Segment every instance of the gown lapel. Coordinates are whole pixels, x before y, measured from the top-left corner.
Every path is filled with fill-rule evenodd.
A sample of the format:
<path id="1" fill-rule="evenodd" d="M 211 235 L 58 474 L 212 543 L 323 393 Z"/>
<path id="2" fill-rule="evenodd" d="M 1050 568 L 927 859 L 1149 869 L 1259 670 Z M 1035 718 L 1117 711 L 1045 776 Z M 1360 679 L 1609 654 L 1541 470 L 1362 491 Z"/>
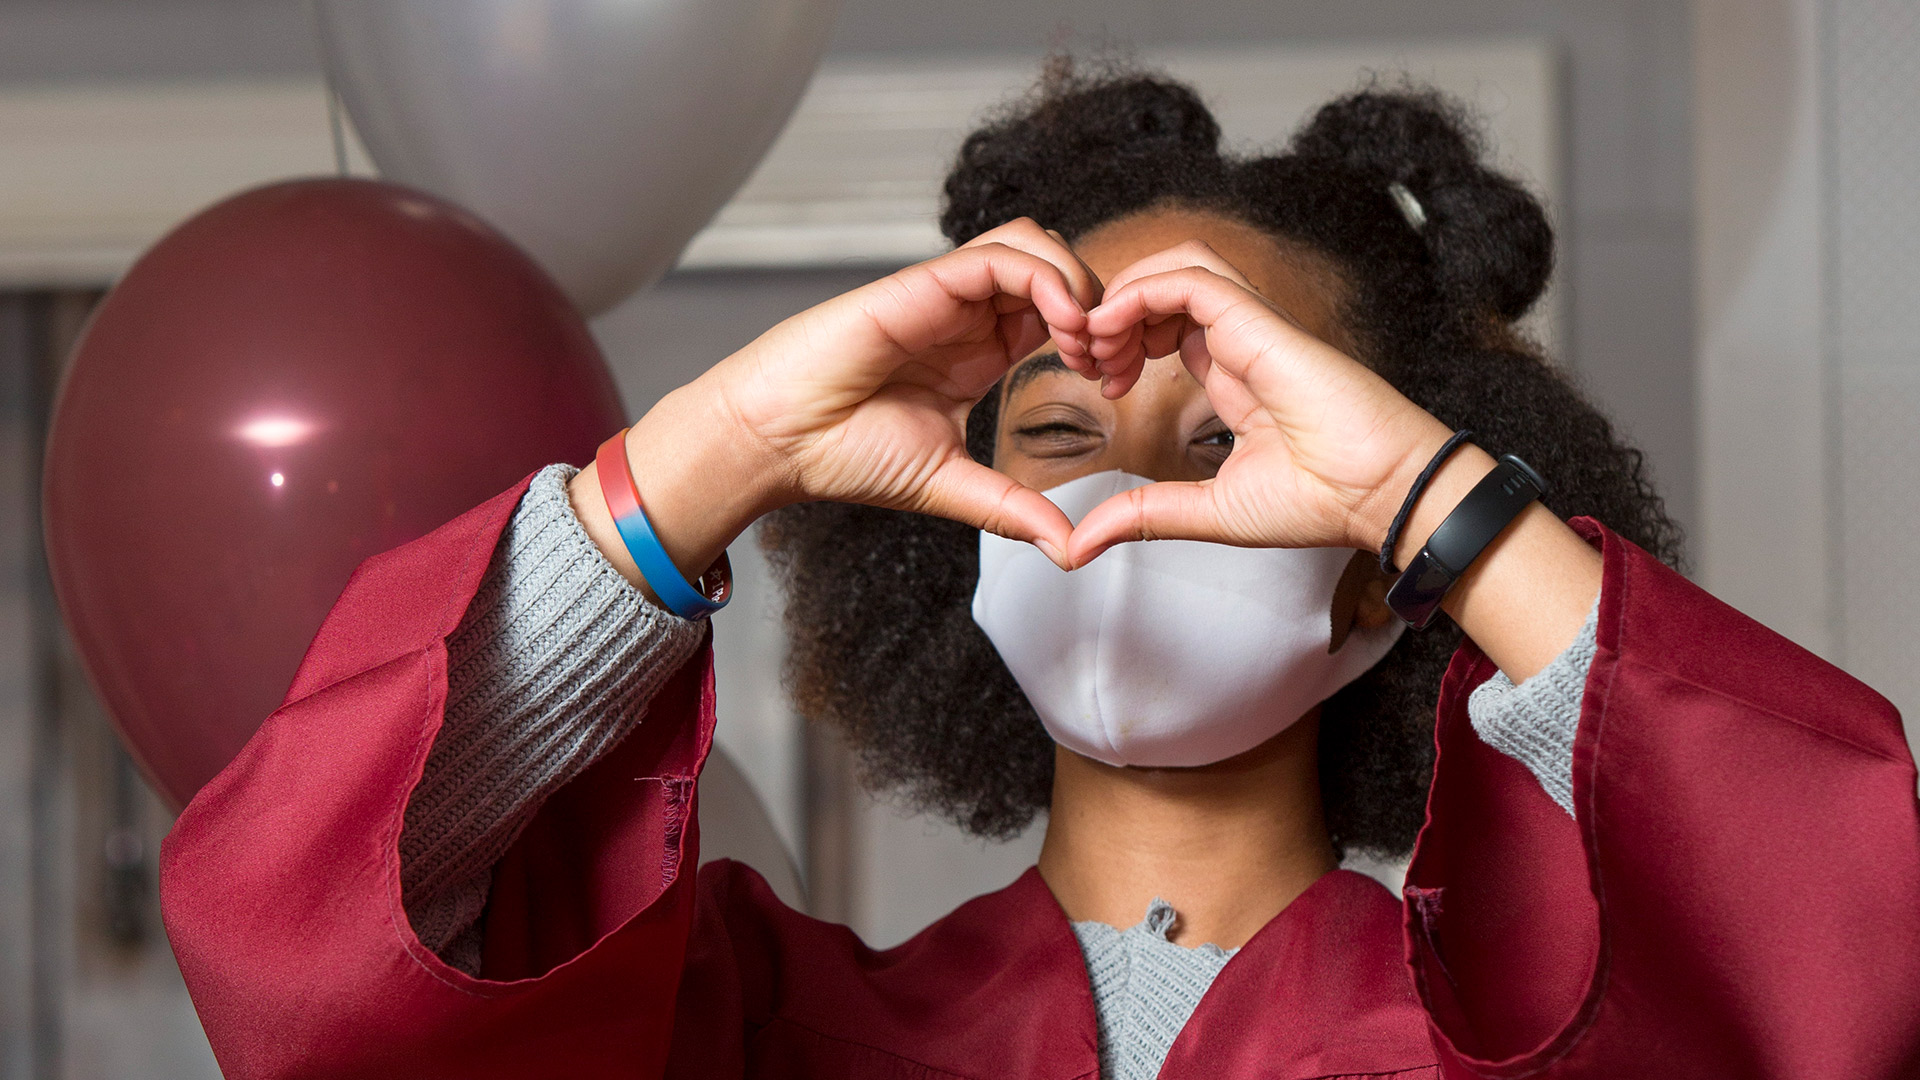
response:
<path id="1" fill-rule="evenodd" d="M 1404 959 L 1401 904 L 1377 882 L 1353 871 L 1337 870 L 1323 876 L 1270 921 L 1228 961 L 1173 1044 L 1160 1074 L 1161 1080 L 1198 1080 L 1202 1078 L 1306 1078 L 1384 1074 L 1437 1068 L 1424 1010 L 1417 1000 Z"/>
<path id="2" fill-rule="evenodd" d="M 919 1067 L 915 1075 L 1029 1078 L 1033 1080 L 1090 1080 L 1098 1076 L 1097 1032 L 1089 978 L 1069 922 L 1035 868 L 1004 889 L 972 899 L 899 946 L 877 952 L 861 946 L 849 931 L 789 911 L 767 889 L 755 906 L 777 913 L 786 954 L 805 961 L 780 964 L 772 1013 L 780 1021 L 829 1040 L 853 1055 L 821 1075 L 879 1075 L 856 1066 L 857 1047 L 874 1048 Z"/>
<path id="3" fill-rule="evenodd" d="M 969 901 L 904 944 L 881 952 L 856 947 L 837 961 L 824 940 L 801 950 L 814 961 L 786 972 L 791 980 L 776 1011 L 785 1020 L 843 1046 L 878 1047 L 940 1075 L 1079 1080 L 1098 1078 L 1097 1024 L 1088 973 L 1071 924 L 1036 869 L 1031 868 L 1007 888 Z M 1359 874 L 1337 870 L 1324 876 L 1265 926 L 1225 965 L 1172 1047 L 1160 1076 L 1165 1080 L 1287 1080 L 1432 1069 L 1435 1061 L 1424 1012 L 1416 999 L 1404 959 L 1401 906 L 1382 886 Z M 796 924 L 852 939 L 847 931 L 795 915 Z"/>

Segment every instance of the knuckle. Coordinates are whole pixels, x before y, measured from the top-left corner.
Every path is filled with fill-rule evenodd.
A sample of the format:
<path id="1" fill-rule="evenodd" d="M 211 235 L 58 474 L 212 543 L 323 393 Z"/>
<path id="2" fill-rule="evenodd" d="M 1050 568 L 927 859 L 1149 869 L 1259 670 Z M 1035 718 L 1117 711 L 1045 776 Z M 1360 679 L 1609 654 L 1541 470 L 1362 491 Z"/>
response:
<path id="1" fill-rule="evenodd" d="M 991 508 L 984 517 L 980 527 L 985 531 L 1001 536 L 1009 536 L 1008 525 L 1011 519 L 1008 504 L 1014 489 L 1009 486 L 1003 489 Z"/>
<path id="2" fill-rule="evenodd" d="M 1156 539 L 1149 516 L 1143 488 L 1135 488 L 1128 492 L 1132 523 L 1132 532 L 1135 540 L 1148 541 Z"/>
<path id="3" fill-rule="evenodd" d="M 984 247 L 993 246 L 1004 248 L 1009 247 L 1009 242 L 1022 243 L 1032 243 L 1035 237 L 1044 237 L 1044 232 L 1032 218 L 1022 217 L 1004 223 L 981 234 L 967 245 Z"/>

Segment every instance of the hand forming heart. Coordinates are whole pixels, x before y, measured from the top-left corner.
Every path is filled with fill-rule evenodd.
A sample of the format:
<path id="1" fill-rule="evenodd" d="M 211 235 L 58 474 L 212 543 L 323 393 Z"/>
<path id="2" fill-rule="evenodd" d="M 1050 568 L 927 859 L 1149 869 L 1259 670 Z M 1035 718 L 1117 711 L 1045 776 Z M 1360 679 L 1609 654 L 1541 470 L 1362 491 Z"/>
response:
<path id="1" fill-rule="evenodd" d="M 1377 548 L 1410 480 L 1450 431 L 1367 367 L 1311 335 L 1252 288 L 1246 278 L 1204 243 L 1192 241 L 1142 259 L 1107 283 L 1104 302 L 1088 314 L 1088 352 L 1062 359 L 1071 368 L 1102 379 L 1105 396 L 1120 397 L 1137 381 L 1146 359 L 1177 352 L 1235 438 L 1233 451 L 1212 480 L 1147 485 L 1116 496 L 1087 514 L 1069 540 L 1069 561 L 1080 566 L 1117 542 L 1148 539 L 1195 539 L 1247 546 Z"/>
<path id="2" fill-rule="evenodd" d="M 1035 545 L 1065 568 L 1083 564 L 1117 542 L 1183 537 L 1248 546 L 1376 546 L 1411 475 L 1447 435 L 1446 429 L 1367 368 L 1303 331 L 1206 245 L 1190 242 L 1139 261 L 1103 286 L 1059 236 L 1023 219 L 993 230 L 953 252 L 894 274 L 788 319 L 657 405 L 629 434 L 627 446 L 644 502 L 671 557 L 687 574 L 697 574 L 756 517 L 782 505 L 809 500 L 845 501 L 935 514 Z M 1237 439 L 1216 478 L 1196 483 L 1160 483 L 1133 490 L 1095 509 L 1077 528 L 1042 494 L 971 459 L 965 447 L 966 416 L 1007 371 L 1050 337 L 1068 367 L 1102 380 L 1108 397 L 1124 395 L 1148 359 L 1178 352 Z M 590 531 L 603 527 L 594 499 L 582 498 Z"/>
<path id="3" fill-rule="evenodd" d="M 1064 356 L 1080 357 L 1087 347 L 1084 312 L 1100 299 L 1100 283 L 1057 235 L 1023 219 L 990 231 L 954 252 L 906 269 L 789 318 L 656 406 L 628 435 L 628 452 L 648 511 L 677 565 L 696 574 L 756 517 L 779 506 L 810 500 L 846 501 L 938 515 L 1034 544 L 1063 566 L 1071 523 L 1045 496 L 971 459 L 964 444 L 967 415 L 1008 369 L 1050 338 Z"/>

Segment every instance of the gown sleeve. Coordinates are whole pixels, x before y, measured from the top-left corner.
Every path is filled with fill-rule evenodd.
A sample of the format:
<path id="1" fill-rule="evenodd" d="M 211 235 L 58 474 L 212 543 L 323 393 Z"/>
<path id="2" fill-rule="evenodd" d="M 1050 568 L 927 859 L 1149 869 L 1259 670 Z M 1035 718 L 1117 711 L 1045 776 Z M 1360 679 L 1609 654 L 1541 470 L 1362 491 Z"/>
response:
<path id="1" fill-rule="evenodd" d="M 482 973 L 485 911 L 495 867 L 544 802 L 632 732 L 659 688 L 704 642 L 706 623 L 683 619 L 653 604 L 611 565 L 586 533 L 571 508 L 568 482 L 578 470 L 558 464 L 537 473 L 493 553 L 490 568 L 448 643 L 447 705 L 420 778 L 409 798 L 399 843 L 403 905 L 416 935 L 440 957 L 469 974 Z"/>
<path id="2" fill-rule="evenodd" d="M 1521 764 L 1474 736 L 1467 696 L 1495 670 L 1469 643 L 1457 656 L 1442 688 L 1434 785 L 1405 889 L 1408 960 L 1431 1022 L 1443 1076 L 1555 1080 L 1628 1076 L 1896 1078 L 1920 1075 L 1920 817 L 1914 764 L 1895 708 L 1871 689 L 1728 607 L 1637 548 L 1587 519 L 1575 524 L 1605 558 L 1596 641 L 1575 735 L 1571 818 Z"/>
<path id="3" fill-rule="evenodd" d="M 457 632 L 527 484 L 523 483 L 426 537 L 364 563 L 349 582 L 303 662 L 287 698 L 235 760 L 187 806 L 162 849 L 162 907 L 169 937 L 219 1063 L 228 1078 L 317 1076 L 522 1077 L 531 1075 L 658 1076 L 664 1066 L 693 907 L 697 841 L 694 784 L 711 742 L 713 715 L 711 649 L 705 644 L 655 692 L 644 723 L 542 804 L 495 864 L 482 928 L 483 978 L 449 965 L 415 935 L 403 903 L 399 847 L 406 808 L 443 720 L 448 691 L 448 638 Z"/>

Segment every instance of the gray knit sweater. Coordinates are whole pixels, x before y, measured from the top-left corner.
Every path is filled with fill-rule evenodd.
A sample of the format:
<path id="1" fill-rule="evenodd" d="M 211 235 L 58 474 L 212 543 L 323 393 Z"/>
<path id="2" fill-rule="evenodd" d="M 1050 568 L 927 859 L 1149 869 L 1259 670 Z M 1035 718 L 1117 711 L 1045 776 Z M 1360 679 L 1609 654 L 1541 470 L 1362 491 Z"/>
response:
<path id="1" fill-rule="evenodd" d="M 605 561 L 572 512 L 565 487 L 575 470 L 556 464 L 539 473 L 508 526 L 478 594 L 449 644 L 449 690 L 445 719 L 406 811 L 400 845 L 403 904 L 420 940 L 462 971 L 478 972 L 480 935 L 491 871 L 548 795 L 573 778 L 640 723 L 652 694 L 699 646 L 702 628 L 651 605 Z M 1095 922 L 1074 923 L 1094 993 L 1103 1076 L 1125 1080 L 1154 1077 L 1175 1037 L 1232 953 L 1210 944 L 1188 949 L 1166 940 L 1177 914 L 1157 898 L 1140 924 L 1124 931 Z M 1484 741 L 1528 766 L 1556 802 L 1571 813 L 1572 745 L 1586 673 L 1594 654 L 1595 615 L 1591 614 L 1575 643 L 1547 669 L 1517 687 L 1500 675 L 1475 691 L 1468 702 L 1473 725 Z"/>
<path id="2" fill-rule="evenodd" d="M 1123 931 L 1093 920 L 1072 923 L 1087 966 L 1095 1007 L 1101 1076 L 1114 1080 L 1150 1080 L 1157 1076 L 1173 1042 L 1226 962 L 1237 952 L 1210 943 L 1188 948 L 1171 942 L 1168 936 L 1179 916 L 1165 900 L 1155 896 L 1140 923 Z"/>

